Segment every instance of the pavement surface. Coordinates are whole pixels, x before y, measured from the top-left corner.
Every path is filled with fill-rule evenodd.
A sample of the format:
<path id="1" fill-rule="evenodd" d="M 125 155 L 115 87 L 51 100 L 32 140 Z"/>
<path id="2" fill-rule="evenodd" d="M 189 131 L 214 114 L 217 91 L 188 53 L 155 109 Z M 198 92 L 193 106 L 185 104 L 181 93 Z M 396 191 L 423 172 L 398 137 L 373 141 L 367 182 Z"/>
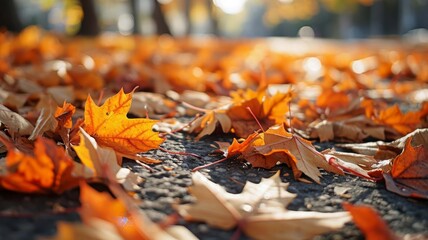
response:
<path id="1" fill-rule="evenodd" d="M 343 210 L 341 203 L 346 201 L 356 204 L 368 204 L 375 208 L 393 231 L 399 235 L 414 234 L 425 235 L 418 239 L 428 239 L 428 201 L 402 197 L 387 191 L 383 183 L 376 183 L 352 176 L 340 176 L 322 171 L 322 179 L 321 184 L 311 184 L 295 181 L 290 170 L 286 165 L 279 165 L 271 170 L 252 168 L 246 163 L 235 161 L 227 161 L 200 171 L 213 181 L 221 185 L 228 191 L 232 193 L 239 193 L 246 181 L 258 182 L 263 178 L 272 176 L 276 171 L 281 170 L 281 177 L 284 182 L 291 182 L 288 191 L 298 194 L 296 198 L 288 208 L 294 210 L 308 210 L 324 212 L 334 212 Z M 161 221 L 170 214 L 174 213 L 171 203 L 188 203 L 196 200 L 187 193 L 187 187 L 191 185 L 191 169 L 198 166 L 220 159 L 221 157 L 209 154 L 216 148 L 211 145 L 216 141 L 231 141 L 232 135 L 217 135 L 205 138 L 197 142 L 187 134 L 180 133 L 169 137 L 162 147 L 171 151 L 177 151 L 193 153 L 200 155 L 201 159 L 189 156 L 179 155 L 173 155 L 160 150 L 149 151 L 146 155 L 162 160 L 161 164 L 152 166 L 157 172 L 151 172 L 132 161 L 125 161 L 124 166 L 128 167 L 145 179 L 141 184 L 142 190 L 138 193 L 143 201 L 142 208 L 153 221 Z M 5 191 L 0 191 L 0 239 L 36 239 L 41 236 L 47 236 L 55 234 L 57 221 L 80 221 L 76 209 L 79 205 L 78 196 L 79 190 L 75 189 L 60 196 L 46 196 L 22 194 Z M 214 229 L 203 223 L 187 223 L 183 221 L 178 222 L 190 229 L 199 239 L 229 239 L 234 232 Z M 337 232 L 316 237 L 316 239 L 365 239 L 362 234 L 353 223 L 348 223 L 344 228 Z M 346 197 L 335 195 L 334 187 L 349 187 Z M 331 143 L 315 144 L 318 150 L 333 146 Z M 54 210 L 62 210 L 67 209 L 68 213 L 55 214 Z M 242 235 L 241 239 L 249 239 Z"/>

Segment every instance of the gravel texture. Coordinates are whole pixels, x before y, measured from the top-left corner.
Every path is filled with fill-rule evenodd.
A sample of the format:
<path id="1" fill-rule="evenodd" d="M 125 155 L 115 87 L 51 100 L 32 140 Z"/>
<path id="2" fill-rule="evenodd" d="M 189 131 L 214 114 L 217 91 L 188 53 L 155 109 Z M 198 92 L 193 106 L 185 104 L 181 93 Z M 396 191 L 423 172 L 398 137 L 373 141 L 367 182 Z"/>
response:
<path id="1" fill-rule="evenodd" d="M 246 181 L 260 182 L 261 178 L 271 177 L 276 171 L 281 170 L 281 177 L 284 182 L 290 182 L 289 191 L 298 195 L 288 208 L 294 210 L 309 210 L 325 212 L 333 212 L 343 210 L 341 203 L 346 201 L 356 204 L 367 204 L 373 206 L 377 210 L 393 231 L 399 235 L 414 234 L 424 234 L 428 239 L 428 201 L 406 198 L 387 191 L 383 183 L 374 183 L 352 176 L 339 176 L 322 171 L 322 184 L 308 184 L 294 180 L 291 170 L 284 165 L 279 165 L 271 170 L 252 168 L 246 163 L 235 161 L 227 161 L 200 171 L 213 181 L 221 185 L 228 191 L 232 193 L 239 193 Z M 131 169 L 145 179 L 141 184 L 142 190 L 138 193 L 143 202 L 141 207 L 153 221 L 160 221 L 170 214 L 174 213 L 171 203 L 188 203 L 194 201 L 193 197 L 188 194 L 187 187 L 191 185 L 191 169 L 198 166 L 220 159 L 218 155 L 210 155 L 216 149 L 212 145 L 214 141 L 230 141 L 233 137 L 228 135 L 209 137 L 197 142 L 191 137 L 186 134 L 179 134 L 169 136 L 163 147 L 171 151 L 176 151 L 194 153 L 200 155 L 201 159 L 183 155 L 172 155 L 160 150 L 149 151 L 147 155 L 162 160 L 162 164 L 154 165 L 155 172 L 150 172 L 132 161 L 125 161 L 124 165 Z M 72 221 L 79 221 L 79 215 L 73 210 L 79 205 L 78 196 L 78 188 L 59 196 L 34 196 L 4 191 L 0 191 L 0 239 L 35 239 L 40 236 L 47 236 L 55 234 L 57 222 L 61 220 Z M 187 223 L 183 221 L 178 221 L 193 232 L 199 239 L 229 239 L 234 231 L 225 231 L 214 229 L 203 223 Z M 338 232 L 316 237 L 316 239 L 364 239 L 361 233 L 352 223 L 348 223 L 345 227 Z M 334 187 L 349 187 L 346 197 L 335 195 Z M 315 144 L 319 151 L 333 144 Z M 58 214 L 54 210 L 64 210 L 71 212 Z M 244 235 L 241 239 L 248 239 Z"/>

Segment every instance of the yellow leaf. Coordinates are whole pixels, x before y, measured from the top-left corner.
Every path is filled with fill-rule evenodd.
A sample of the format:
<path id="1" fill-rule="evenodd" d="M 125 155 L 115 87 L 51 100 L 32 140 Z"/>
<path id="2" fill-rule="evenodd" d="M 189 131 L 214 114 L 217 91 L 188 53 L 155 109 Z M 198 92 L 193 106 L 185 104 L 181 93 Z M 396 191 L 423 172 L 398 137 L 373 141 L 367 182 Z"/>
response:
<path id="1" fill-rule="evenodd" d="M 95 104 L 90 96 L 88 98 L 85 105 L 84 119 L 84 130 L 90 135 L 96 139 L 97 143 L 103 146 L 110 147 L 119 153 L 128 154 L 135 154 L 157 148 L 165 140 L 160 138 L 157 132 L 152 131 L 152 127 L 156 122 L 155 120 L 138 118 L 134 119 L 130 119 L 126 116 L 131 106 L 132 96 L 132 92 L 127 94 L 126 95 L 122 88 L 119 93 L 111 97 L 100 107 Z"/>

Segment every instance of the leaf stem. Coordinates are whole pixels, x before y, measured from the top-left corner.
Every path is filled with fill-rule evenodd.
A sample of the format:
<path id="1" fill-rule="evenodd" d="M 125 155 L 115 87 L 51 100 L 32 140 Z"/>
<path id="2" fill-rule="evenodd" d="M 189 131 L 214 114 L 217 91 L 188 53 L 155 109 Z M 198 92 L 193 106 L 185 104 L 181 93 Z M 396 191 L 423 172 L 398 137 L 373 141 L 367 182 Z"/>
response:
<path id="1" fill-rule="evenodd" d="M 241 236 L 242 231 L 240 226 L 238 225 L 237 229 L 236 229 L 230 239 L 231 240 L 239 240 Z"/>
<path id="2" fill-rule="evenodd" d="M 159 150 L 163 151 L 170 154 L 178 155 L 182 155 L 191 156 L 196 158 L 200 158 L 198 159 L 202 158 L 202 157 L 194 153 L 180 152 L 171 151 L 161 147 L 159 147 Z"/>
<path id="3" fill-rule="evenodd" d="M 181 102 L 184 106 L 197 111 L 203 112 L 205 113 L 209 111 L 210 110 L 198 107 L 186 102 Z"/>
<path id="4" fill-rule="evenodd" d="M 192 172 L 194 172 L 200 170 L 204 168 L 209 167 L 216 164 L 223 162 L 229 159 L 230 159 L 230 157 L 226 157 L 224 158 L 223 158 L 219 160 L 213 162 L 200 166 L 193 169 L 192 168 Z"/>
<path id="5" fill-rule="evenodd" d="M 246 107 L 246 108 L 250 113 L 255 120 L 262 131 L 265 132 L 264 128 L 263 127 L 253 112 L 250 107 Z"/>

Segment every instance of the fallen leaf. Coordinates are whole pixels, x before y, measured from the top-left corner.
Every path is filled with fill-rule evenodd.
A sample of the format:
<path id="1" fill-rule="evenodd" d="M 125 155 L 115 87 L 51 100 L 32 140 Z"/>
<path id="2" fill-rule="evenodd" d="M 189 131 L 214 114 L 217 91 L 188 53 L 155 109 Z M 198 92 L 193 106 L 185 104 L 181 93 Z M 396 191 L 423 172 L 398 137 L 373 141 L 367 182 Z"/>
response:
<path id="1" fill-rule="evenodd" d="M 385 151 L 396 152 L 400 153 L 403 148 L 404 148 L 406 143 L 408 139 L 411 139 L 411 146 L 417 146 L 421 145 L 425 147 L 423 148 L 428 148 L 428 128 L 418 129 L 394 141 L 390 142 L 377 141 L 377 142 L 356 143 L 346 144 L 337 144 L 337 146 L 348 149 L 361 154 L 366 155 L 377 156 L 379 151 Z M 394 157 L 399 154 L 395 154 Z"/>
<path id="2" fill-rule="evenodd" d="M 5 162 L 5 169 L 0 172 L 5 172 L 0 178 L 0 184 L 3 188 L 14 191 L 32 193 L 61 193 L 78 185 L 79 177 L 73 177 L 73 173 L 74 162 L 66 155 L 64 150 L 61 146 L 57 146 L 53 141 L 45 138 L 40 137 L 35 140 L 34 156 L 23 153 L 13 148 L 12 144 L 8 144 L 8 153 Z M 2 136 L 2 141 L 5 141 Z"/>
<path id="3" fill-rule="evenodd" d="M 132 104 L 129 112 L 133 114 L 138 117 L 157 116 L 167 114 L 173 111 L 176 106 L 176 103 L 170 100 L 166 99 L 163 95 L 154 93 L 144 92 L 137 92 L 133 93 L 132 100 Z"/>
<path id="4" fill-rule="evenodd" d="M 285 130 L 284 125 L 270 127 L 264 134 L 264 145 L 255 147 L 256 151 L 264 155 L 266 155 L 274 151 L 285 151 L 294 161 L 298 170 L 302 172 L 316 182 L 320 183 L 320 174 L 318 167 L 322 168 L 327 171 L 342 175 L 343 173 L 341 170 L 329 164 L 323 155 L 316 150 L 310 142 L 294 134 L 289 133 Z M 300 175 L 295 175 L 295 179 L 300 178 Z"/>
<path id="5" fill-rule="evenodd" d="M 392 127 L 398 132 L 403 135 L 407 134 L 415 130 L 417 125 L 420 124 L 420 112 L 408 112 L 403 114 L 397 104 L 393 106 L 388 108 L 384 110 L 380 110 L 378 114 L 369 117 L 373 118 L 375 122 L 380 124 L 384 124 Z"/>
<path id="6" fill-rule="evenodd" d="M 329 164 L 338 168 L 347 173 L 367 179 L 373 181 L 377 181 L 383 178 L 380 176 L 371 176 L 369 172 L 376 171 L 383 171 L 377 168 L 375 164 L 379 163 L 372 157 L 359 154 L 339 152 L 334 151 L 330 150 L 322 151 Z"/>
<path id="7" fill-rule="evenodd" d="M 337 111 L 348 107 L 351 101 L 350 98 L 346 92 L 341 91 L 339 92 L 331 90 L 326 90 L 321 93 L 318 97 L 315 104 L 319 107 L 322 108 L 329 113 Z"/>
<path id="8" fill-rule="evenodd" d="M 157 148 L 165 140 L 160 138 L 157 132 L 152 131 L 153 126 L 156 122 L 155 120 L 136 118 L 138 119 L 129 119 L 126 115 L 131 107 L 132 93 L 125 94 L 121 88 L 119 93 L 110 98 L 100 107 L 95 104 L 90 96 L 88 97 L 85 105 L 84 122 L 84 128 L 87 133 L 96 139 L 97 143 L 103 146 L 110 147 L 117 152 L 132 155 Z"/>
<path id="9" fill-rule="evenodd" d="M 237 227 L 249 237 L 256 239 L 310 239 L 317 235 L 336 230 L 341 228 L 344 224 L 350 220 L 350 216 L 345 212 L 328 213 L 296 211 L 287 210 L 286 208 L 291 201 L 295 198 L 295 195 L 286 191 L 288 184 L 282 183 L 279 177 L 279 173 L 267 179 L 263 179 L 259 184 L 247 183 L 244 188 L 242 193 L 238 194 L 232 194 L 228 193 L 220 186 L 210 181 L 197 171 L 192 177 L 193 185 L 190 189 L 191 194 L 196 197 L 197 201 L 193 204 L 180 205 L 176 207 L 179 213 L 188 220 L 195 221 L 203 221 L 214 227 L 227 230 Z"/>
<path id="10" fill-rule="evenodd" d="M 54 114 L 55 119 L 58 121 L 58 125 L 68 129 L 71 129 L 72 127 L 72 117 L 74 114 L 76 110 L 76 109 L 72 104 L 65 102 L 64 102 L 62 107 L 57 107 Z"/>
<path id="11" fill-rule="evenodd" d="M 282 124 L 285 120 L 285 115 L 288 111 L 289 103 L 291 100 L 291 92 L 285 93 L 277 93 L 273 96 L 269 96 L 264 89 L 260 89 L 256 92 L 248 90 L 247 92 L 239 94 L 239 92 L 234 95 L 234 103 L 227 111 L 227 115 L 232 119 L 232 126 L 235 131 L 235 134 L 240 137 L 246 137 L 256 131 L 260 128 L 254 117 L 259 121 L 263 128 L 268 128 L 275 124 Z M 254 115 L 254 116 L 250 113 L 249 108 Z"/>
<path id="12" fill-rule="evenodd" d="M 319 138 L 321 142 L 326 141 L 335 141 L 340 142 L 347 141 L 360 142 L 364 140 L 365 138 L 372 137 L 383 140 L 385 139 L 385 127 L 374 125 L 371 120 L 368 119 L 364 116 L 358 116 L 354 117 L 347 117 L 343 120 L 330 120 L 332 121 L 325 120 L 318 122 L 316 121 L 310 124 L 309 135 L 313 138 Z"/>
<path id="13" fill-rule="evenodd" d="M 387 189 L 400 195 L 404 196 L 428 199 L 428 150 L 422 146 L 413 147 L 411 144 L 411 139 L 408 139 L 402 153 L 395 158 L 392 162 L 392 168 L 390 172 L 384 174 Z"/>
<path id="14" fill-rule="evenodd" d="M 34 131 L 34 127 L 30 122 L 20 115 L 19 114 L 12 111 L 4 106 L 5 105 L 0 104 L 0 123 L 4 124 L 9 131 L 9 132 L 12 136 L 19 135 L 29 135 Z"/>
<path id="15" fill-rule="evenodd" d="M 366 240 L 397 240 L 400 239 L 394 235 L 391 231 L 387 225 L 374 209 L 368 206 L 355 206 L 349 203 L 344 203 L 343 205 L 344 209 L 348 211 L 351 215 L 354 222 L 357 226 L 364 234 Z"/>
<path id="16" fill-rule="evenodd" d="M 219 124 L 224 133 L 228 133 L 232 126 L 232 122 L 226 113 L 226 110 L 222 109 L 217 109 L 215 110 L 207 110 L 203 116 L 196 119 L 191 125 L 189 129 L 189 133 L 197 132 L 199 133 L 195 139 L 198 140 L 205 136 L 210 135 L 215 131 Z"/>
<path id="17" fill-rule="evenodd" d="M 120 167 L 118 163 L 117 157 L 114 150 L 110 148 L 104 148 L 98 145 L 95 139 L 93 138 L 82 129 L 80 131 L 80 144 L 73 147 L 82 163 L 89 168 L 94 171 L 94 177 L 105 178 L 104 173 L 102 166 L 107 165 L 112 172 L 115 176 L 117 181 L 128 191 L 134 191 L 140 189 L 138 185 L 141 181 L 140 177 L 139 177 L 128 169 Z"/>
<path id="18" fill-rule="evenodd" d="M 39 136 L 43 135 L 45 132 L 50 131 L 54 131 L 57 127 L 58 123 L 54 115 L 57 106 L 53 99 L 51 97 L 47 96 L 47 97 L 42 98 L 36 107 L 36 109 L 41 109 L 34 129 L 28 139 L 30 140 L 34 140 Z"/>
<path id="19" fill-rule="evenodd" d="M 112 191 L 114 192 L 117 198 L 115 199 L 108 193 L 98 192 L 82 182 L 80 198 L 82 206 L 79 212 L 84 225 L 72 225 L 67 227 L 70 231 L 78 233 L 79 239 L 85 236 L 86 234 L 99 236 L 101 235 L 93 232 L 98 230 L 102 233 L 103 239 L 110 239 L 106 237 L 112 236 L 116 239 L 132 240 L 136 239 L 153 240 L 163 239 L 168 240 L 195 240 L 197 238 L 182 226 L 170 226 L 166 230 L 161 229 L 158 225 L 149 220 L 128 195 L 119 188 L 113 187 Z M 79 230 L 84 230 L 81 236 Z M 61 239 L 62 235 L 58 235 L 57 238 Z M 109 210 L 104 209 L 107 205 Z"/>

